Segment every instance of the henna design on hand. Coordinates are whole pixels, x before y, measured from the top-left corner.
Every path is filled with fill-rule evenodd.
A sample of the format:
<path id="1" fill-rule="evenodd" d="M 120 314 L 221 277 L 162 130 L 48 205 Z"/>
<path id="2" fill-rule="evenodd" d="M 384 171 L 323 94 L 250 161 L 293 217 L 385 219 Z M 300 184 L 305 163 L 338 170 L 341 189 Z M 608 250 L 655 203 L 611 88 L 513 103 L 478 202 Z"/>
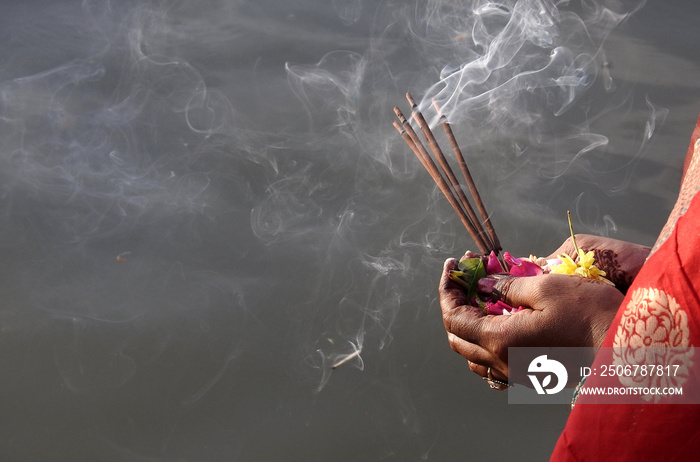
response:
<path id="1" fill-rule="evenodd" d="M 606 278 L 613 282 L 619 290 L 620 290 L 624 293 L 629 287 L 634 279 L 634 275 L 632 275 L 623 269 L 618 261 L 618 257 L 617 253 L 609 249 L 596 249 L 594 251 L 596 266 L 606 272 Z"/>

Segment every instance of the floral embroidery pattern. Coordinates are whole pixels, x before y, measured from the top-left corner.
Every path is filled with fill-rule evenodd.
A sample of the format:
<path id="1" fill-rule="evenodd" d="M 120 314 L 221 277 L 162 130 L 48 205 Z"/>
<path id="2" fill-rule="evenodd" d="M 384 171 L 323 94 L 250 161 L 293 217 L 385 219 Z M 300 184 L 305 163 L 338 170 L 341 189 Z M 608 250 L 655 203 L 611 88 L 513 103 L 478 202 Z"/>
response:
<path id="1" fill-rule="evenodd" d="M 620 377 L 620 381 L 623 385 L 633 387 L 679 387 L 688 380 L 689 370 L 693 363 L 692 359 L 693 351 L 690 347 L 688 321 L 687 314 L 673 297 L 666 294 L 663 290 L 651 288 L 640 288 L 635 290 L 630 301 L 624 311 L 613 342 L 613 361 L 615 365 L 637 365 L 641 366 L 660 365 L 672 365 L 676 371 L 675 375 L 651 374 L 640 377 Z M 663 398 L 658 395 L 653 395 L 654 403 Z M 679 366 L 676 370 L 675 365 Z"/>

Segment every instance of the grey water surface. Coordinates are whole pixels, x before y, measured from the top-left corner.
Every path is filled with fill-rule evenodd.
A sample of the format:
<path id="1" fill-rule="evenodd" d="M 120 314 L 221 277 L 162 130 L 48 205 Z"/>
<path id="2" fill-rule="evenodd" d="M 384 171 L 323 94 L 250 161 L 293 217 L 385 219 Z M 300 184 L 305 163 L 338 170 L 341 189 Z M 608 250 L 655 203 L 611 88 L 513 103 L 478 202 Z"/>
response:
<path id="1" fill-rule="evenodd" d="M 279 461 L 544 460 L 551 451 L 569 415 L 566 406 L 508 406 L 506 394 L 490 390 L 447 345 L 435 291 L 444 259 L 476 248 L 447 203 L 392 126 L 394 105 L 409 113 L 404 93 L 410 90 L 431 118 L 430 98 L 437 98 L 453 125 L 505 248 L 515 255 L 547 255 L 567 237 L 566 209 L 573 211 L 576 230 L 652 245 L 673 204 L 689 139 L 700 109 L 699 6 L 694 0 L 668 2 L 428 1 L 345 0 L 49 1 L 1 2 L 0 44 L 0 461 Z"/>

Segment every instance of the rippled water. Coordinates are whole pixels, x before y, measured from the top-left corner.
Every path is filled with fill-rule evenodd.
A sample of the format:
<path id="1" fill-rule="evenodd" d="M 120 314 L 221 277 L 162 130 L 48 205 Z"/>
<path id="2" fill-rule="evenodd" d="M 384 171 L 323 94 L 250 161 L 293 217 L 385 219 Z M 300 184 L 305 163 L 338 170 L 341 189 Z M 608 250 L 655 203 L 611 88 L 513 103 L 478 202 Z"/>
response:
<path id="1" fill-rule="evenodd" d="M 568 235 L 565 210 L 574 211 L 577 230 L 651 244 L 672 205 L 680 177 L 680 167 L 700 106 L 697 5 L 690 0 L 645 5 L 624 1 L 549 4 L 527 0 L 482 4 L 466 1 L 231 1 L 167 2 L 86 0 L 42 2 L 4 2 L 0 19 L 0 241 L 2 260 L 0 452 L 3 460 L 194 461 L 541 460 L 549 454 L 567 418 L 567 408 L 507 405 L 507 396 L 489 390 L 447 346 L 436 299 L 436 285 L 443 260 L 474 246 L 444 199 L 392 127 L 394 105 L 409 113 L 403 93 L 412 91 L 430 118 L 429 98 L 436 97 L 449 116 L 505 247 L 515 254 L 548 254 Z"/>

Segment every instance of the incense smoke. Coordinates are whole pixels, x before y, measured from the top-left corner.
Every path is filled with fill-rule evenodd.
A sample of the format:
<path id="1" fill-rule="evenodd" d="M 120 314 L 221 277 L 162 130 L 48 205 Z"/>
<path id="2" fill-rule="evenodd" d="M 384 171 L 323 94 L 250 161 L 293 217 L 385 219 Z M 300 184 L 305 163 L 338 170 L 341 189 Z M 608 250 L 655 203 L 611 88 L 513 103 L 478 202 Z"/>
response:
<path id="1" fill-rule="evenodd" d="M 539 0 L 519 0 L 497 2 L 433 0 L 416 9 L 379 10 L 378 17 L 391 13 L 391 23 L 373 34 L 370 47 L 364 51 L 333 51 L 313 64 L 287 63 L 288 81 L 306 112 L 309 131 L 319 134 L 319 127 L 327 127 L 333 158 L 331 164 L 344 162 L 341 148 L 333 147 L 331 133 L 356 142 L 354 186 L 362 189 L 376 175 L 376 162 L 401 181 L 423 173 L 417 164 L 397 155 L 411 156 L 394 133 L 395 142 L 386 141 L 392 135 L 376 129 L 376 125 L 390 126 L 388 107 L 404 105 L 402 92 L 422 93 L 421 111 L 435 124 L 438 116 L 432 104 L 434 100 L 453 124 L 496 224 L 514 218 L 522 224 L 504 232 L 506 242 L 515 240 L 518 232 L 541 235 L 543 224 L 560 222 L 564 211 L 546 205 L 554 195 L 566 197 L 587 231 L 606 234 L 617 229 L 610 212 L 598 207 L 600 196 L 612 195 L 624 190 L 651 136 L 627 140 L 624 146 L 611 145 L 606 125 L 638 105 L 629 88 L 616 84 L 604 47 L 610 33 L 645 3 L 641 2 L 555 2 Z M 360 339 L 367 339 L 368 319 L 382 331 L 380 346 L 391 340 L 391 327 L 401 301 L 402 290 L 393 291 L 404 281 L 417 277 L 408 259 L 408 248 L 451 251 L 450 230 L 444 227 L 450 216 L 441 216 L 440 198 L 433 194 L 427 214 L 436 220 L 435 231 L 412 237 L 410 222 L 376 254 L 365 252 L 357 259 L 375 275 L 355 284 L 372 287 L 367 301 L 357 302 L 355 321 L 358 331 L 340 334 L 353 348 L 331 346 L 319 338 L 320 362 L 312 361 L 323 373 L 321 388 L 327 381 L 328 364 L 363 347 Z M 278 230 L 267 237 L 268 242 L 282 235 L 278 223 L 297 223 L 297 218 L 280 215 L 275 222 L 269 215 L 266 228 L 259 224 L 258 236 Z M 315 209 L 309 204 L 287 204 L 293 196 L 280 188 L 278 202 L 269 210 Z M 665 117 L 665 111 L 648 102 L 650 136 Z M 405 46 L 419 51 L 415 60 L 394 60 L 395 52 Z M 371 205 L 354 198 L 345 211 L 373 210 Z M 333 241 L 340 246 L 353 238 L 337 229 L 344 237 Z M 304 193 L 309 189 L 305 182 L 291 180 L 284 185 L 302 185 Z M 594 194 L 580 192 L 583 185 L 595 185 Z M 381 284 L 382 303 L 371 300 Z M 347 316 L 339 312 L 338 322 L 348 323 Z M 425 227 L 425 217 L 415 217 Z M 315 300 L 324 303 L 320 292 Z M 385 95 L 397 95 L 389 102 Z"/>
<path id="2" fill-rule="evenodd" d="M 226 444 L 224 458 L 242 453 L 271 433 L 288 437 L 296 448 L 302 419 L 326 441 L 331 441 L 307 413 L 332 409 L 329 396 L 349 396 L 354 404 L 370 396 L 378 417 L 371 423 L 386 454 L 416 452 L 427 458 L 441 427 L 411 389 L 429 358 L 423 347 L 441 330 L 434 291 L 442 260 L 472 246 L 448 206 L 391 126 L 393 105 L 403 106 L 406 90 L 421 98 L 421 109 L 435 121 L 434 98 L 453 124 L 502 240 L 538 246 L 564 218 L 562 211 L 570 207 L 591 231 L 615 232 L 619 220 L 599 199 L 626 190 L 637 163 L 667 113 L 617 79 L 605 51 L 606 39 L 643 2 L 514 0 L 497 2 L 440 0 L 410 2 L 341 0 L 331 2 L 225 1 L 183 2 L 85 0 L 43 5 L 40 12 L 13 5 L 0 19 L 0 247 L 5 255 L 3 333 L 32 367 L 17 388 L 52 398 L 76 412 L 46 417 L 41 399 L 15 414 L 40 414 L 47 429 L 85 425 L 98 447 L 131 457 L 197 458 L 199 448 Z M 628 111 L 647 115 L 615 146 L 609 122 Z M 194 450 L 181 435 L 207 435 Z M 67 446 L 82 447 L 82 427 Z"/>

